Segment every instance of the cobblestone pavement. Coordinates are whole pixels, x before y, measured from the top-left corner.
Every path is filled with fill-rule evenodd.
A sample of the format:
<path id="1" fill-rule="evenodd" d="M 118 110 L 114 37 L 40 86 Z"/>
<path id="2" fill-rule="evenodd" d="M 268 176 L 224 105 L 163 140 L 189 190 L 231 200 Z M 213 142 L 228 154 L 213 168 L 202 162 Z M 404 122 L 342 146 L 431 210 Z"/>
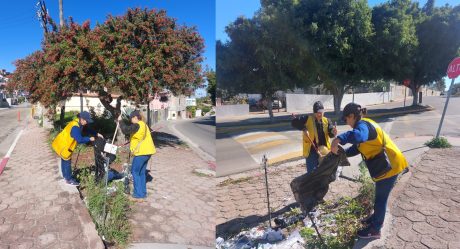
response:
<path id="1" fill-rule="evenodd" d="M 423 157 L 421 161 L 412 171 L 412 175 L 391 206 L 390 212 L 393 217 L 385 244 L 386 248 L 443 248 L 456 249 L 460 248 L 460 165 L 458 161 L 460 153 L 460 148 L 456 147 L 451 149 L 433 149 L 427 152 Z"/>
<path id="2" fill-rule="evenodd" d="M 250 178 L 241 178 L 239 183 L 219 184 L 217 188 L 217 235 L 222 236 L 231 235 L 238 232 L 245 227 L 250 227 L 264 221 L 268 220 L 267 213 L 267 202 L 265 184 L 265 178 L 262 168 L 259 173 Z M 283 213 L 289 210 L 295 200 L 290 188 L 290 182 L 296 177 L 307 172 L 304 164 L 302 165 L 292 166 L 285 168 L 280 168 L 274 167 L 269 169 L 268 177 L 271 208 L 275 215 Z M 324 199 L 327 200 L 333 200 L 343 196 L 356 196 L 359 187 L 358 184 L 344 179 L 341 179 L 332 183 L 328 193 Z"/>
<path id="3" fill-rule="evenodd" d="M 0 248 L 57 248 L 61 249 L 66 248 L 104 248 L 102 242 L 98 236 L 93 223 L 84 204 L 80 199 L 78 193 L 71 193 L 62 190 L 59 184 L 61 179 L 58 170 L 56 157 L 47 143 L 47 132 L 31 121 L 20 138 L 3 173 L 0 177 Z"/>
<path id="4" fill-rule="evenodd" d="M 215 246 L 215 178 L 197 175 L 191 172 L 196 168 L 208 168 L 208 164 L 190 150 L 179 147 L 159 146 L 155 155 L 149 160 L 150 174 L 154 179 L 147 182 L 148 194 L 147 200 L 142 203 L 135 203 L 132 214 L 130 219 L 133 227 L 133 243 L 139 243 L 143 242 L 168 243 L 202 246 Z"/>

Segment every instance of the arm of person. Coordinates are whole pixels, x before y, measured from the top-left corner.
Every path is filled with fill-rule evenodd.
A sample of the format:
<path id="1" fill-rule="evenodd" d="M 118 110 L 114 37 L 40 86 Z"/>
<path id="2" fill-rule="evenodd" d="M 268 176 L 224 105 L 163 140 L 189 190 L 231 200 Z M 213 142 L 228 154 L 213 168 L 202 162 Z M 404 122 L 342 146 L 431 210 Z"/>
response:
<path id="1" fill-rule="evenodd" d="M 91 141 L 91 139 L 92 138 L 83 136 L 81 130 L 78 126 L 73 126 L 71 130 L 71 137 L 75 139 L 76 140 L 78 144 L 85 144 Z"/>
<path id="2" fill-rule="evenodd" d="M 355 145 L 367 141 L 369 137 L 369 129 L 367 125 L 363 122 L 359 122 L 356 127 L 352 130 L 338 135 L 338 137 L 340 140 L 340 144 L 343 145 L 350 143 Z"/>
<path id="3" fill-rule="evenodd" d="M 335 137 L 336 133 L 335 128 L 330 119 L 328 119 L 328 134 L 330 138 L 331 138 Z"/>
<path id="4" fill-rule="evenodd" d="M 345 152 L 346 152 L 346 156 L 348 157 L 352 157 L 357 155 L 361 152 L 358 151 L 357 145 L 352 145 L 351 147 L 347 148 Z"/>
<path id="5" fill-rule="evenodd" d="M 139 129 L 140 128 L 139 124 L 130 124 L 128 125 L 124 123 L 126 122 L 120 121 L 119 123 L 121 131 L 126 135 L 132 135 L 136 133 Z"/>
<path id="6" fill-rule="evenodd" d="M 300 116 L 302 117 L 297 117 L 292 120 L 291 122 L 291 126 L 296 129 L 301 131 L 305 129 L 306 127 L 306 125 L 305 125 L 308 119 L 308 116 Z"/>

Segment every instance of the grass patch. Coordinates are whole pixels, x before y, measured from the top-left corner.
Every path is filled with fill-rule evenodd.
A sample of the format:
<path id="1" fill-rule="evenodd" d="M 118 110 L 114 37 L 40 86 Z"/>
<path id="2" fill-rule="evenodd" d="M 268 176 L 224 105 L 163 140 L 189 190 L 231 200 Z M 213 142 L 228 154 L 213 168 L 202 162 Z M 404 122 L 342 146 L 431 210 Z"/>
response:
<path id="1" fill-rule="evenodd" d="M 82 169 L 81 169 L 77 176 L 81 183 L 80 188 L 85 198 L 85 202 L 90 213 L 96 225 L 96 229 L 107 243 L 114 244 L 119 248 L 126 248 L 128 244 L 131 233 L 131 227 L 128 218 L 128 214 L 130 211 L 130 206 L 131 204 L 128 198 L 124 193 L 124 187 L 122 182 L 110 183 L 109 186 L 116 188 L 116 192 L 107 195 L 103 180 L 102 182 L 96 184 L 94 175 L 90 173 L 90 169 L 87 167 Z M 104 202 L 106 202 L 106 213 L 104 217 Z"/>
<path id="2" fill-rule="evenodd" d="M 452 147 L 452 146 L 445 137 L 437 137 L 439 138 L 434 138 L 429 141 L 426 142 L 425 145 L 431 148 L 448 148 Z"/>
<path id="3" fill-rule="evenodd" d="M 230 178 L 226 180 L 225 180 L 218 184 L 218 186 L 222 187 L 223 186 L 227 186 L 232 184 L 236 184 L 250 181 L 253 178 L 251 177 L 241 177 L 243 178 L 234 179 Z"/>

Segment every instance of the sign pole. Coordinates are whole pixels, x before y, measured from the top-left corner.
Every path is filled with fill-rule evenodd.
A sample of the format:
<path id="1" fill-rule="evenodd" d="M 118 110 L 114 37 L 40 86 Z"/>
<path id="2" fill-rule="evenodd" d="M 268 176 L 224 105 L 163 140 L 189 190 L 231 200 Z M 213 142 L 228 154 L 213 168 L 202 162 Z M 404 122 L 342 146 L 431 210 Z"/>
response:
<path id="1" fill-rule="evenodd" d="M 451 84 L 449 88 L 445 105 L 443 111 L 440 123 L 437 131 L 436 138 L 438 138 L 439 137 L 442 126 L 446 111 L 450 97 L 452 90 L 453 85 L 455 80 L 455 78 L 454 77 L 451 81 Z"/>
<path id="2" fill-rule="evenodd" d="M 405 87 L 404 96 L 404 108 L 406 105 L 406 95 L 407 87 Z"/>
<path id="3" fill-rule="evenodd" d="M 269 224 L 270 228 L 272 228 L 271 219 L 272 218 L 271 215 L 270 201 L 269 196 L 268 178 L 267 169 L 267 163 L 268 159 L 267 159 L 266 155 L 264 155 L 262 161 L 264 166 L 265 176 L 266 189 L 267 201 L 268 206 Z"/>

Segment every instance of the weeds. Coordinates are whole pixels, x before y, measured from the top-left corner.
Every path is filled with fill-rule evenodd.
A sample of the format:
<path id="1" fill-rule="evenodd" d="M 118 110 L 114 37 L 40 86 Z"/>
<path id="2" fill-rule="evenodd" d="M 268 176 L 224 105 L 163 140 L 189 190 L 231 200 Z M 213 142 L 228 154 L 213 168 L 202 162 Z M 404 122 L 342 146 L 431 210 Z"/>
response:
<path id="1" fill-rule="evenodd" d="M 431 140 L 426 142 L 425 145 L 431 148 L 448 148 L 452 147 L 452 146 L 445 137 L 437 137 L 439 138 L 434 138 Z"/>
<path id="2" fill-rule="evenodd" d="M 354 198 L 348 197 L 342 198 L 335 202 L 325 202 L 317 207 L 320 212 L 319 218 L 321 221 L 321 232 L 325 245 L 322 244 L 313 228 L 305 227 L 300 230 L 300 234 L 306 240 L 306 248 L 323 249 L 323 248 L 334 249 L 344 249 L 353 247 L 355 240 L 357 231 L 363 227 L 360 221 L 369 215 L 373 207 L 373 201 L 375 193 L 373 182 L 367 171 L 365 164 L 363 162 L 359 165 L 361 173 L 359 179 L 361 185 L 358 196 Z"/>
<path id="3" fill-rule="evenodd" d="M 230 178 L 218 184 L 219 187 L 226 186 L 233 184 L 239 184 L 237 183 L 247 182 L 251 180 L 253 178 L 251 177 L 241 177 L 243 178 L 234 179 Z"/>
<path id="4" fill-rule="evenodd" d="M 106 241 L 117 244 L 117 246 L 123 248 L 127 246 L 129 237 L 131 233 L 131 228 L 128 219 L 128 213 L 130 210 L 130 203 L 126 195 L 123 193 L 124 189 L 123 183 L 117 182 L 110 185 L 115 187 L 117 191 L 111 195 L 106 195 L 105 182 L 95 183 L 95 176 L 91 174 L 89 168 L 84 168 L 78 173 L 77 177 L 81 182 L 81 187 L 85 195 L 85 202 L 93 219 L 96 224 L 96 228 L 98 232 L 103 238 Z M 104 204 L 106 201 L 106 214 L 104 217 Z"/>

